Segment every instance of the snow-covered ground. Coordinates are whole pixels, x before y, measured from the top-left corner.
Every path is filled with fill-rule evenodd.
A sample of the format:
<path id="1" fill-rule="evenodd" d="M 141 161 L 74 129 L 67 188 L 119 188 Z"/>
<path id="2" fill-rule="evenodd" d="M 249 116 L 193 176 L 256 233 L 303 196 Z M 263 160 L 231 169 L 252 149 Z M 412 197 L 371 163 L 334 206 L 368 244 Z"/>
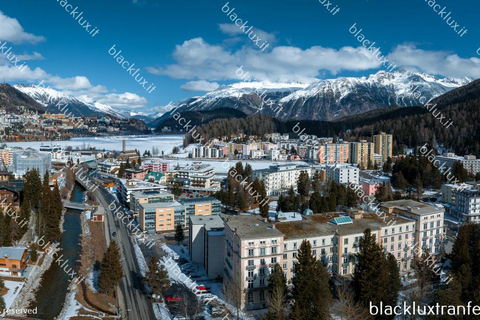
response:
<path id="1" fill-rule="evenodd" d="M 8 291 L 3 297 L 5 302 L 5 307 L 6 309 L 10 308 L 10 307 L 24 285 L 24 282 L 18 282 L 14 281 L 4 280 L 5 287 L 9 290 Z"/>
<path id="2" fill-rule="evenodd" d="M 143 254 L 139 246 L 136 242 L 135 240 L 133 241 L 132 241 L 136 256 L 136 260 L 137 259 L 142 277 L 145 277 L 148 270 L 147 263 Z"/>
<path id="3" fill-rule="evenodd" d="M 197 286 L 192 286 L 192 282 L 210 287 L 210 290 L 215 300 L 220 304 L 225 306 L 232 314 L 236 314 L 236 309 L 231 305 L 226 302 L 222 292 L 222 284 L 212 280 L 208 280 L 204 268 L 195 264 L 196 272 L 201 277 L 193 281 L 189 276 L 184 274 L 180 267 L 173 259 L 176 257 L 181 257 L 191 263 L 189 256 L 188 249 L 182 246 L 162 244 L 161 248 L 168 254 L 159 263 L 165 265 L 169 275 L 170 280 L 173 282 L 182 283 L 194 289 Z M 252 320 L 256 318 L 243 312 L 240 312 L 240 319 L 245 320 Z M 208 303 L 205 307 L 204 315 L 207 320 L 214 319 L 208 312 L 210 310 Z M 182 279 L 179 279 L 181 275 Z"/>

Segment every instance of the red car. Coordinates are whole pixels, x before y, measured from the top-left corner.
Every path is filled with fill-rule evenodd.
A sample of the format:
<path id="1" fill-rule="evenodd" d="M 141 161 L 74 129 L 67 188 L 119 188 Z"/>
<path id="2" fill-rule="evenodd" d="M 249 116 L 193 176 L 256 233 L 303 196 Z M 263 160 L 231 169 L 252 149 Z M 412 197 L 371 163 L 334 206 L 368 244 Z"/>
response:
<path id="1" fill-rule="evenodd" d="M 165 299 L 166 302 L 172 302 L 181 301 L 182 299 L 181 297 L 175 296 L 167 296 Z"/>
<path id="2" fill-rule="evenodd" d="M 210 288 L 211 287 L 201 286 L 197 286 L 197 290 L 209 290 Z"/>

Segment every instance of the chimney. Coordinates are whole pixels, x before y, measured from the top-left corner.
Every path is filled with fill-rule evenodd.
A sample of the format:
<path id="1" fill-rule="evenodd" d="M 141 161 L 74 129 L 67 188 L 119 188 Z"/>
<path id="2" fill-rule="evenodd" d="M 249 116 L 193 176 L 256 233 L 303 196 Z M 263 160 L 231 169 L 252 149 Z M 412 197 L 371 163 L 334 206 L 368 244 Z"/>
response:
<path id="1" fill-rule="evenodd" d="M 126 140 L 122 140 L 122 151 L 125 152 L 126 150 Z"/>

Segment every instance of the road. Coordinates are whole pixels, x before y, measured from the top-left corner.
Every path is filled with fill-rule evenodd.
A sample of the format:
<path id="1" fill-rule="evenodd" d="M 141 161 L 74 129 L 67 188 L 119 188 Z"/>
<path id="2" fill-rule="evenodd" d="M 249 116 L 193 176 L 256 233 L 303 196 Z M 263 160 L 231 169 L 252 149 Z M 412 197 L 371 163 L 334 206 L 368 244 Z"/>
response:
<path id="1" fill-rule="evenodd" d="M 120 248 L 120 252 L 122 256 L 122 265 L 125 275 L 120 282 L 120 291 L 118 297 L 120 304 L 121 313 L 123 319 L 144 320 L 156 319 L 150 302 L 147 297 L 143 292 L 143 286 L 141 282 L 141 277 L 140 268 L 138 264 L 130 235 L 127 226 L 116 218 L 109 207 L 113 202 L 117 208 L 122 207 L 116 198 L 102 187 L 100 187 L 95 191 L 95 195 L 106 210 L 105 218 L 106 218 L 105 224 L 107 247 L 112 238 L 116 240 Z M 113 232 L 116 232 L 116 236 L 112 237 Z"/>

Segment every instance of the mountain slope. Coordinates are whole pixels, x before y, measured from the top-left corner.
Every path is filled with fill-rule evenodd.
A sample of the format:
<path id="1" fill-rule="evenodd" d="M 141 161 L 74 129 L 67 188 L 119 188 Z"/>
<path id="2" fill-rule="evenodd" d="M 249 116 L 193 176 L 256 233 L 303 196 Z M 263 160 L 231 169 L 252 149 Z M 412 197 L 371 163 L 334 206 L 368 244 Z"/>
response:
<path id="1" fill-rule="evenodd" d="M 33 99 L 28 95 L 7 84 L 0 84 L 0 106 L 9 112 L 18 111 L 18 107 L 23 106 L 28 108 L 32 110 L 37 110 L 41 112 L 45 112 L 45 108 L 39 103 Z"/>
<path id="2" fill-rule="evenodd" d="M 17 84 L 13 87 L 29 96 L 42 105 L 51 113 L 63 113 L 75 116 L 81 116 L 88 117 L 96 115 L 102 115 L 106 114 L 125 119 L 126 115 L 116 110 L 112 107 L 108 105 L 102 104 L 96 101 L 81 101 L 80 99 L 74 98 L 68 95 L 50 88 L 47 88 L 39 86 Z"/>
<path id="3" fill-rule="evenodd" d="M 428 101 L 472 81 L 470 78 L 458 79 L 447 78 L 442 79 L 422 73 L 400 70 L 392 73 L 381 71 L 368 77 L 354 78 L 341 77 L 336 79 L 322 80 L 307 86 L 303 84 L 275 84 L 262 82 L 248 83 L 238 83 L 222 87 L 201 97 L 195 97 L 180 103 L 180 110 L 199 111 L 211 110 L 222 107 L 233 108 L 249 114 L 263 113 L 275 116 L 282 119 L 290 119 L 331 120 L 392 106 L 411 106 L 422 105 L 421 101 Z"/>

